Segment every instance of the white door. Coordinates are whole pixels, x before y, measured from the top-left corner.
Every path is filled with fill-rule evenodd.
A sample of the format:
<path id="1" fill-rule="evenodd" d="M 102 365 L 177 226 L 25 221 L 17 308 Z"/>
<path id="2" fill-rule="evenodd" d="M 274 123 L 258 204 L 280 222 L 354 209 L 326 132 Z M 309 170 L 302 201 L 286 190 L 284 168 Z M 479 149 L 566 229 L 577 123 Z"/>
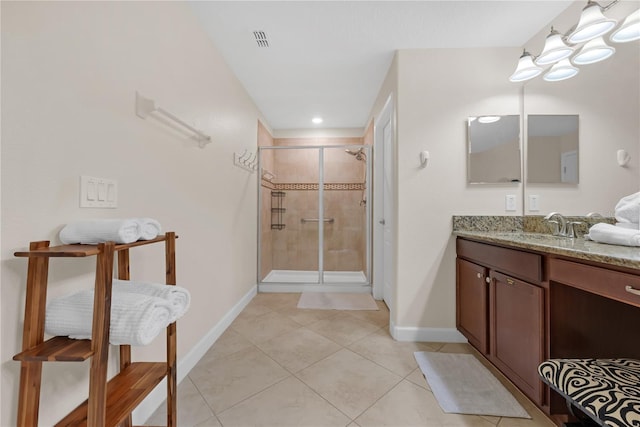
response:
<path id="1" fill-rule="evenodd" d="M 391 120 L 389 119 L 383 128 L 383 154 L 384 158 L 383 183 L 383 211 L 384 215 L 383 228 L 383 266 L 384 270 L 383 277 L 383 299 L 388 307 L 392 307 L 393 285 L 392 231 L 393 217 L 392 218 L 393 189 L 392 163 L 393 153 L 393 141 Z"/>
<path id="2" fill-rule="evenodd" d="M 578 154 L 575 150 L 573 151 L 565 152 L 561 153 L 561 182 L 566 183 L 578 183 Z"/>
<path id="3" fill-rule="evenodd" d="M 393 170 L 394 160 L 394 143 L 393 100 L 391 95 L 375 123 L 374 130 L 374 154 L 373 187 L 374 191 L 373 204 L 373 273 L 372 284 L 374 298 L 384 300 L 391 312 L 393 311 L 394 285 L 395 269 L 393 253 L 394 238 L 393 234 L 394 226 L 394 174 Z"/>

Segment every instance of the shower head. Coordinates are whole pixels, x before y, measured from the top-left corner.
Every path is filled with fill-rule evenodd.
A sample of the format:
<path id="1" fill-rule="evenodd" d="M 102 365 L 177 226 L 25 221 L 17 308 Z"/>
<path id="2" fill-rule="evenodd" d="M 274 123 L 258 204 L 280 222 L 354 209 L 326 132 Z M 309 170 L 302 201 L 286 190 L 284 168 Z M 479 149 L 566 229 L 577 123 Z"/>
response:
<path id="1" fill-rule="evenodd" d="M 345 149 L 345 152 L 351 155 L 355 156 L 356 160 L 362 160 L 360 161 L 366 160 L 366 155 L 364 152 L 364 148 L 361 147 L 360 149 L 356 150 Z"/>

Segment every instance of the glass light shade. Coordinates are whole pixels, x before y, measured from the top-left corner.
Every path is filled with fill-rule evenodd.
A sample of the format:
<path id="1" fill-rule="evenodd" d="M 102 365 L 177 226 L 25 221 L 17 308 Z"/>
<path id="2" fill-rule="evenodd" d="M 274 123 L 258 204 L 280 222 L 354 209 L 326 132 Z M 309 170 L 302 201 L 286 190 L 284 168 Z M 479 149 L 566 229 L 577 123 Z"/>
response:
<path id="1" fill-rule="evenodd" d="M 572 58 L 572 62 L 577 65 L 582 65 L 595 63 L 607 59 L 615 53 L 615 48 L 607 45 L 601 37 L 589 41 L 581 48 L 577 55 Z"/>
<path id="2" fill-rule="evenodd" d="M 640 8 L 627 17 L 623 22 L 621 26 L 610 36 L 610 40 L 614 42 L 619 43 L 628 42 L 640 39 Z"/>
<path id="3" fill-rule="evenodd" d="M 541 74 L 543 69 L 537 66 L 533 61 L 532 57 L 529 53 L 525 51 L 520 58 L 516 69 L 509 79 L 512 82 L 520 82 L 528 80 L 536 77 Z"/>
<path id="4" fill-rule="evenodd" d="M 499 116 L 481 116 L 478 118 L 478 122 L 483 124 L 487 124 L 496 122 L 500 120 L 502 118 Z"/>
<path id="5" fill-rule="evenodd" d="M 567 46 L 558 32 L 552 29 L 551 33 L 547 36 L 542 53 L 538 56 L 535 62 L 539 65 L 548 65 L 569 57 L 573 52 L 573 48 Z"/>
<path id="6" fill-rule="evenodd" d="M 579 73 L 579 69 L 575 67 L 570 63 L 569 59 L 564 59 L 557 63 L 544 75 L 543 79 L 546 81 L 560 81 L 568 79 L 573 77 Z"/>
<path id="7" fill-rule="evenodd" d="M 614 28 L 617 22 L 616 20 L 607 18 L 603 15 L 601 7 L 595 2 L 589 1 L 587 5 L 582 12 L 577 26 L 568 39 L 569 42 L 575 44 L 584 42 L 596 38 L 605 34 Z"/>

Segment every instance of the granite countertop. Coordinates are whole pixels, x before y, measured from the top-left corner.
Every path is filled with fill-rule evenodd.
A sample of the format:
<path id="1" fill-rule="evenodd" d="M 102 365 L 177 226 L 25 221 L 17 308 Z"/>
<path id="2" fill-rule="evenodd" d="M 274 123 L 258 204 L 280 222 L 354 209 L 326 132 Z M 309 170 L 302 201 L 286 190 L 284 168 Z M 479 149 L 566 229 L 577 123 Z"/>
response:
<path id="1" fill-rule="evenodd" d="M 453 234 L 460 237 L 519 248 L 545 253 L 554 254 L 585 260 L 640 270 L 640 247 L 632 247 L 604 244 L 587 240 L 583 237 L 571 238 L 555 236 L 545 233 L 528 231 L 526 226 L 521 229 L 517 227 L 507 230 L 502 229 L 494 230 L 488 230 L 484 227 L 456 227 L 456 222 L 454 218 L 454 229 Z M 493 218 L 492 222 L 497 221 Z"/>

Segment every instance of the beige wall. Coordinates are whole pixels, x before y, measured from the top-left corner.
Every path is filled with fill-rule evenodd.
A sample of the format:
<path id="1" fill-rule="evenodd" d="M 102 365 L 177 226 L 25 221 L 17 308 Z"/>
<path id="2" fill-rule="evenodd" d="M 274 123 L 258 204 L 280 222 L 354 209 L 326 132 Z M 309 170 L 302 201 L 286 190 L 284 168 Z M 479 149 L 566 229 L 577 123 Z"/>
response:
<path id="1" fill-rule="evenodd" d="M 524 114 L 579 114 L 579 185 L 566 185 L 530 184 L 526 186 L 525 201 L 531 193 L 539 196 L 540 214 L 555 211 L 568 215 L 583 215 L 595 211 L 608 216 L 613 216 L 615 205 L 620 198 L 640 190 L 640 52 L 637 41 L 623 44 L 610 43 L 617 51 L 612 57 L 602 62 L 579 67 L 581 72 L 575 77 L 566 81 L 547 83 L 540 76 L 524 85 Z M 583 2 L 576 2 L 551 23 L 563 32 L 573 25 L 583 6 Z M 639 1 L 622 1 L 607 11 L 606 16 L 620 20 L 638 8 Z M 525 45 L 529 50 L 541 49 L 549 29 L 544 29 Z M 624 149 L 631 155 L 631 162 L 625 167 L 620 167 L 616 161 L 617 149 Z"/>
<path id="2" fill-rule="evenodd" d="M 2 426 L 15 425 L 19 371 L 19 363 L 10 360 L 20 349 L 27 261 L 13 257 L 13 252 L 26 247 L 30 241 L 48 239 L 58 244 L 57 231 L 67 222 L 84 218 L 156 217 L 165 229 L 177 231 L 177 283 L 192 291 L 191 311 L 178 323 L 178 360 L 182 360 L 240 299 L 254 289 L 256 274 L 256 176 L 232 165 L 233 153 L 256 149 L 258 111 L 186 5 L 179 2 L 2 2 L 2 249 L 1 298 Z M 41 425 L 52 425 L 87 396 L 88 364 L 52 363 L 45 366 L 41 406 Z M 183 135 L 153 119 L 142 120 L 134 114 L 134 91 L 154 99 L 162 107 L 212 136 L 212 143 L 202 150 Z M 55 259 L 50 266 L 49 298 L 92 285 L 95 258 L 78 260 Z M 79 175 L 90 175 L 118 180 L 118 209 L 79 209 Z M 164 281 L 163 248 L 153 246 L 133 250 L 131 273 L 134 279 Z M 150 346 L 134 349 L 134 360 L 162 360 L 165 340 L 159 336 Z"/>
<path id="3" fill-rule="evenodd" d="M 466 119 L 470 116 L 493 114 L 519 114 L 519 88 L 509 83 L 507 77 L 512 64 L 510 58 L 519 56 L 519 49 L 448 49 L 402 50 L 396 54 L 397 69 L 392 65 L 387 81 L 380 93 L 372 114 L 376 118 L 392 89 L 397 72 L 396 108 L 397 122 L 396 194 L 397 199 L 396 228 L 397 266 L 394 307 L 392 307 L 392 320 L 397 330 L 424 336 L 431 331 L 445 329 L 453 331 L 455 327 L 455 247 L 451 232 L 451 216 L 458 214 L 504 214 L 504 195 L 521 193 L 521 184 L 512 184 L 471 186 L 466 183 Z M 419 168 L 418 155 L 421 150 L 429 150 L 431 154 L 429 165 L 424 169 Z"/>
<path id="4" fill-rule="evenodd" d="M 398 53 L 399 80 L 398 93 L 398 183 L 398 207 L 397 326 L 444 328 L 455 328 L 455 247 L 451 232 L 451 215 L 506 214 L 504 204 L 505 194 L 519 194 L 521 184 L 470 186 L 466 181 L 466 118 L 470 116 L 519 114 L 519 87 L 511 84 L 506 77 L 512 65 L 512 58 L 518 56 L 519 49 L 499 49 L 403 50 Z M 418 153 L 425 149 L 430 151 L 431 159 L 426 169 L 420 169 L 416 160 Z"/>

